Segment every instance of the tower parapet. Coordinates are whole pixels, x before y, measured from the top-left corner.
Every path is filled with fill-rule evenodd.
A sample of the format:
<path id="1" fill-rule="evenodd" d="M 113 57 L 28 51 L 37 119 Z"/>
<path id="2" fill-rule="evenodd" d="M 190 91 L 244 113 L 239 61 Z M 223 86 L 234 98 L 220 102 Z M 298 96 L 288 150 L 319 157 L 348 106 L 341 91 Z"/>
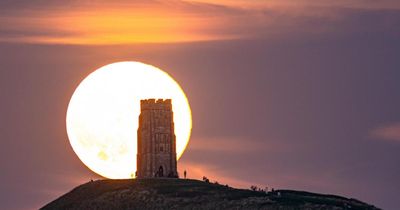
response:
<path id="1" fill-rule="evenodd" d="M 141 111 L 146 110 L 164 110 L 169 111 L 167 110 L 172 110 L 172 100 L 170 99 L 151 99 L 147 99 L 145 100 L 141 100 Z"/>

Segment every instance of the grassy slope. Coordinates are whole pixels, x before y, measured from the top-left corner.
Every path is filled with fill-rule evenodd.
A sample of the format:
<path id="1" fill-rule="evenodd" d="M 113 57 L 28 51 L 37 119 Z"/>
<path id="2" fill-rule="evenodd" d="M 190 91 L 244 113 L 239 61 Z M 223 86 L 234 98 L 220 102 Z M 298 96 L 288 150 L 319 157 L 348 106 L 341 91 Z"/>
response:
<path id="1" fill-rule="evenodd" d="M 175 209 L 232 208 L 244 209 L 248 208 L 253 209 L 336 209 L 375 209 L 375 208 L 359 201 L 338 196 L 288 190 L 280 190 L 273 193 L 268 193 L 232 188 L 221 185 L 202 182 L 197 180 L 171 179 L 137 179 L 133 180 L 100 180 L 86 183 L 76 188 L 52 202 L 46 205 L 43 209 L 162 209 L 160 208 Z"/>

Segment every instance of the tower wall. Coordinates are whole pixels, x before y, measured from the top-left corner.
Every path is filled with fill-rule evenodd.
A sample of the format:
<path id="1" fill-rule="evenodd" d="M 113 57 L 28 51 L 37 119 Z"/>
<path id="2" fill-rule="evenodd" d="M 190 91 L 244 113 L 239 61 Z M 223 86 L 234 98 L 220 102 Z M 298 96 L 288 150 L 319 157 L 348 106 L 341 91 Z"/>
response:
<path id="1" fill-rule="evenodd" d="M 138 178 L 155 177 L 177 177 L 176 142 L 176 138 L 174 132 L 173 114 L 172 109 L 172 104 L 170 99 L 162 100 L 149 99 L 147 100 L 141 100 L 141 112 L 139 118 L 139 127 L 137 133 L 138 138 L 137 169 L 136 175 Z"/>

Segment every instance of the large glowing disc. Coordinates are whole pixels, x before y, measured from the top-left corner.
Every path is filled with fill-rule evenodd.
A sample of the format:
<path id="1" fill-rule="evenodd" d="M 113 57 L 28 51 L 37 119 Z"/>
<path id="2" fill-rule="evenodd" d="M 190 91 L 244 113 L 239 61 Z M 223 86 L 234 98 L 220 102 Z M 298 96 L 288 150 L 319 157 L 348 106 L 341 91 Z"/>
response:
<path id="1" fill-rule="evenodd" d="M 192 126 L 191 111 L 188 101 L 182 89 L 174 79 L 163 71 L 153 66 L 137 62 L 118 62 L 101 67 L 86 77 L 79 85 L 73 94 L 68 107 L 66 119 L 66 124 L 68 136 L 73 149 L 83 163 L 89 168 L 100 175 L 109 178 L 116 179 L 131 178 L 136 170 L 138 116 L 140 112 L 140 99 L 154 98 L 172 99 L 175 127 L 177 158 L 182 155 L 189 140 Z"/>

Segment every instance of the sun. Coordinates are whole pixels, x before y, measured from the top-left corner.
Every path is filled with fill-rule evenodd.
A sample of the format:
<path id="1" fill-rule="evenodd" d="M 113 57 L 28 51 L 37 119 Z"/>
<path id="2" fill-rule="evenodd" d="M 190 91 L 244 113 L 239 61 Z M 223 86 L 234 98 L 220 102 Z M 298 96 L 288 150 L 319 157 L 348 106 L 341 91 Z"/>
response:
<path id="1" fill-rule="evenodd" d="M 66 128 L 70 143 L 75 153 L 86 166 L 101 176 L 113 179 L 119 179 L 132 178 L 136 170 L 137 139 L 138 119 L 140 112 L 140 100 L 152 98 L 157 99 L 172 99 L 175 127 L 177 159 L 182 155 L 189 141 L 192 125 L 191 111 L 187 97 L 177 82 L 165 72 L 153 66 L 137 62 L 118 62 L 101 67 L 86 77 L 79 85 L 71 97 L 66 116 Z"/>

